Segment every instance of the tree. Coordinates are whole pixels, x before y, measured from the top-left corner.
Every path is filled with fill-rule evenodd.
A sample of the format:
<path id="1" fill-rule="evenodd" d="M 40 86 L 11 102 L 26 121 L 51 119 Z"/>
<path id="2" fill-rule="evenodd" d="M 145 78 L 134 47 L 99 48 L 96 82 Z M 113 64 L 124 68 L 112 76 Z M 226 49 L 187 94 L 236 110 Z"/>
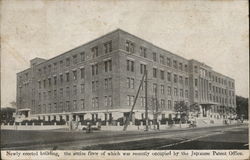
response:
<path id="1" fill-rule="evenodd" d="M 179 114 L 180 119 L 179 117 L 180 121 L 180 128 L 181 126 L 181 120 L 182 118 L 186 118 L 187 120 L 188 111 L 189 111 L 188 107 L 184 101 L 179 101 L 181 102 L 177 102 L 174 107 L 174 109 L 177 114 L 178 116 Z"/>
<path id="2" fill-rule="evenodd" d="M 236 96 L 236 112 L 238 117 L 243 117 L 244 119 L 248 119 L 248 98 L 242 97 L 240 96 Z"/>
<path id="3" fill-rule="evenodd" d="M 196 115 L 197 117 L 200 112 L 200 108 L 198 103 L 195 103 L 189 106 L 191 107 L 189 108 L 190 112 L 192 112 L 196 113 Z"/>
<path id="4" fill-rule="evenodd" d="M 8 122 L 14 119 L 13 117 L 13 113 L 17 110 L 14 108 L 7 107 L 5 108 L 1 108 L 1 113 L 0 111 L 1 119 L 1 123 L 6 122 Z"/>

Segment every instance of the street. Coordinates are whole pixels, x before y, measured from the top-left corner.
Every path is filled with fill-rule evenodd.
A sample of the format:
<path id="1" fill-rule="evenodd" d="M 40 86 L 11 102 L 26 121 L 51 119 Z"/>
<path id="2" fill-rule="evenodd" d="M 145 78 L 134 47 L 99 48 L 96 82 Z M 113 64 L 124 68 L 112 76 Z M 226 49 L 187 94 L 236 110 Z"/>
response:
<path id="1" fill-rule="evenodd" d="M 151 131 L 147 132 L 143 131 L 127 131 L 125 132 L 121 131 L 117 132 L 107 131 L 99 131 L 87 134 L 87 133 L 79 131 L 75 132 L 71 132 L 62 130 L 46 131 L 21 131 L 1 130 L 1 149 L 6 150 L 39 150 L 43 149 L 56 150 L 118 150 L 153 150 L 180 149 L 249 149 L 248 140 L 248 127 L 245 123 L 244 125 L 223 126 L 199 128 L 156 131 Z"/>

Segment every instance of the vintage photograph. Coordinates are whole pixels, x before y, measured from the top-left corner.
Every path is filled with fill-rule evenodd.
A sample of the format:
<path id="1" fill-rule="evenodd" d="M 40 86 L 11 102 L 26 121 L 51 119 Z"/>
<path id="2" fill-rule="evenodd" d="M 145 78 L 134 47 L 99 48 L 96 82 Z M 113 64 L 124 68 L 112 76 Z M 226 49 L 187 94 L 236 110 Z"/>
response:
<path id="1" fill-rule="evenodd" d="M 249 130 L 248 109 L 249 87 L 249 29 L 248 0 L 232 1 L 179 1 L 149 0 L 137 1 L 133 0 L 125 1 L 112 0 L 94 1 L 90 0 L 56 1 L 44 0 L 33 1 L 1 0 L 1 151 L 28 150 L 159 150 L 220 150 L 249 150 Z"/>

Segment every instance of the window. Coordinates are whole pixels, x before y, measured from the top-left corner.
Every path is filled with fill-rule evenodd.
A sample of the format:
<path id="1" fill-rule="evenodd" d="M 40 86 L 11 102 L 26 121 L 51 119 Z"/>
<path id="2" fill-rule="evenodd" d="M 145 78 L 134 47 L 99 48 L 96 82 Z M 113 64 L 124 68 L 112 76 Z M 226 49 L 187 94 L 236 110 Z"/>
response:
<path id="1" fill-rule="evenodd" d="M 172 108 L 172 104 L 171 100 L 168 100 L 168 109 L 171 109 Z"/>
<path id="2" fill-rule="evenodd" d="M 126 51 L 130 53 L 134 53 L 134 47 L 135 47 L 133 42 L 127 40 L 125 45 Z"/>
<path id="3" fill-rule="evenodd" d="M 66 58 L 66 66 L 70 66 L 70 58 Z"/>
<path id="4" fill-rule="evenodd" d="M 188 78 L 185 78 L 185 85 L 188 86 Z"/>
<path id="5" fill-rule="evenodd" d="M 92 75 L 98 75 L 98 64 L 94 64 L 96 65 L 92 65 Z"/>
<path id="6" fill-rule="evenodd" d="M 188 72 L 188 65 L 186 65 L 184 66 L 185 72 Z"/>
<path id="7" fill-rule="evenodd" d="M 179 68 L 182 72 L 183 68 L 183 64 L 181 63 L 179 63 Z"/>
<path id="8" fill-rule="evenodd" d="M 178 96 L 178 92 L 177 88 L 174 88 L 174 96 Z"/>
<path id="9" fill-rule="evenodd" d="M 157 78 L 157 69 L 155 68 L 153 68 L 153 77 L 156 78 Z"/>
<path id="10" fill-rule="evenodd" d="M 98 57 L 98 47 L 96 46 L 91 49 L 92 55 L 93 58 Z"/>
<path id="11" fill-rule="evenodd" d="M 198 79 L 195 79 L 195 87 L 199 86 L 198 85 Z"/>
<path id="12" fill-rule="evenodd" d="M 104 87 L 106 89 L 108 89 L 108 78 L 105 78 L 105 82 Z"/>
<path id="13" fill-rule="evenodd" d="M 43 92 L 43 97 L 45 101 L 47 97 L 46 96 L 46 92 Z"/>
<path id="14" fill-rule="evenodd" d="M 177 75 L 175 73 L 174 75 L 174 83 L 177 83 L 178 79 Z"/>
<path id="15" fill-rule="evenodd" d="M 59 112 L 62 112 L 63 110 L 63 102 L 60 102 L 59 109 L 60 109 Z"/>
<path id="16" fill-rule="evenodd" d="M 105 54 L 108 53 L 112 52 L 112 41 L 108 41 L 110 42 L 104 43 L 104 52 Z"/>
<path id="17" fill-rule="evenodd" d="M 105 103 L 105 107 L 112 106 L 112 96 L 105 96 L 104 99 Z"/>
<path id="18" fill-rule="evenodd" d="M 184 97 L 183 89 L 180 89 L 180 96 L 183 97 Z"/>
<path id="19" fill-rule="evenodd" d="M 54 112 L 57 112 L 58 111 L 57 104 L 58 103 L 54 103 Z M 55 119 L 54 118 L 54 120 L 55 120 Z"/>
<path id="20" fill-rule="evenodd" d="M 134 84 L 134 78 L 127 77 L 127 87 L 133 89 L 134 89 L 135 85 Z"/>
<path id="21" fill-rule="evenodd" d="M 145 97 L 140 97 L 141 101 L 141 107 L 145 107 Z"/>
<path id="22" fill-rule="evenodd" d="M 48 72 L 51 73 L 52 69 L 51 70 L 51 65 L 48 65 Z"/>
<path id="23" fill-rule="evenodd" d="M 60 74 L 60 82 L 62 85 L 63 81 L 63 74 Z"/>
<path id="24" fill-rule="evenodd" d="M 38 98 L 40 102 L 41 100 L 41 93 L 38 93 Z"/>
<path id="25" fill-rule="evenodd" d="M 84 110 L 85 108 L 85 103 L 84 99 L 79 100 L 81 101 L 81 109 Z"/>
<path id="26" fill-rule="evenodd" d="M 46 74 L 47 73 L 47 67 L 46 66 L 44 66 L 44 74 Z M 27 79 L 27 75 L 26 75 L 26 79 Z M 27 73 L 26 73 L 27 74 Z"/>
<path id="27" fill-rule="evenodd" d="M 70 80 L 70 76 L 68 71 L 66 74 L 66 81 L 69 82 Z"/>
<path id="28" fill-rule="evenodd" d="M 179 76 L 179 83 L 182 84 L 183 84 L 183 77 L 181 76 Z"/>
<path id="29" fill-rule="evenodd" d="M 104 98 L 104 102 L 106 108 L 108 105 L 108 97 L 106 96 Z"/>
<path id="30" fill-rule="evenodd" d="M 38 85 L 39 89 L 43 88 L 41 87 L 42 85 L 41 81 L 38 81 Z"/>
<path id="31" fill-rule="evenodd" d="M 131 60 L 127 60 L 127 71 L 135 72 L 134 71 L 134 61 Z"/>
<path id="32" fill-rule="evenodd" d="M 77 70 L 74 70 L 72 71 L 73 75 L 73 79 L 76 80 L 77 80 Z"/>
<path id="33" fill-rule="evenodd" d="M 146 69 L 146 65 L 144 64 L 140 64 L 140 73 L 143 74 L 145 73 Z"/>
<path id="34" fill-rule="evenodd" d="M 170 97 L 172 93 L 171 90 L 171 86 L 168 86 L 168 94 Z"/>
<path id="35" fill-rule="evenodd" d="M 51 95 L 52 97 L 51 92 L 49 89 L 48 94 L 48 98 L 51 99 Z"/>
<path id="36" fill-rule="evenodd" d="M 63 60 L 61 60 L 60 62 L 60 66 L 62 69 L 63 65 Z"/>
<path id="37" fill-rule="evenodd" d="M 164 72 L 162 69 L 160 72 L 161 79 L 164 80 L 165 79 Z"/>
<path id="38" fill-rule="evenodd" d="M 85 52 L 81 52 L 80 55 L 82 63 L 84 60 L 85 62 Z"/>
<path id="39" fill-rule="evenodd" d="M 85 68 L 82 68 L 80 69 L 81 79 L 83 79 L 85 78 Z"/>
<path id="40" fill-rule="evenodd" d="M 81 86 L 81 93 L 84 93 L 85 88 L 84 84 L 79 85 Z"/>
<path id="41" fill-rule="evenodd" d="M 98 89 L 99 85 L 99 81 L 92 81 L 92 91 L 96 91 Z"/>
<path id="42" fill-rule="evenodd" d="M 194 72 L 197 73 L 198 73 L 198 67 L 196 66 L 194 66 Z"/>
<path id="43" fill-rule="evenodd" d="M 165 94 L 165 89 L 164 85 L 161 85 L 161 94 Z"/>
<path id="44" fill-rule="evenodd" d="M 108 60 L 104 62 L 105 66 L 105 72 L 113 71 L 112 70 L 112 60 Z"/>
<path id="45" fill-rule="evenodd" d="M 76 64 L 77 64 L 77 55 L 73 55 L 73 63 Z"/>
<path id="46" fill-rule="evenodd" d="M 171 67 L 171 59 L 169 58 L 167 58 L 167 66 Z"/>
<path id="47" fill-rule="evenodd" d="M 159 107 L 164 108 L 165 108 L 165 100 L 163 99 L 161 99 L 161 106 Z"/>
<path id="48" fill-rule="evenodd" d="M 140 47 L 140 56 L 145 57 L 143 58 L 147 58 L 147 54 L 146 50 L 148 50 L 144 47 Z"/>
<path id="49" fill-rule="evenodd" d="M 54 66 L 54 71 L 58 70 L 57 69 L 57 63 L 55 61 Z"/>
<path id="50" fill-rule="evenodd" d="M 127 98 L 127 104 L 130 106 L 132 106 L 134 102 L 134 96 L 130 95 L 128 95 Z"/>
<path id="51" fill-rule="evenodd" d="M 54 98 L 57 98 L 57 90 L 54 90 Z"/>
<path id="52" fill-rule="evenodd" d="M 153 61 L 156 62 L 157 60 L 157 55 L 154 51 L 152 54 L 153 54 Z"/>
<path id="53" fill-rule="evenodd" d="M 77 101 L 75 100 L 73 100 L 73 110 L 76 110 L 77 108 Z"/>
<path id="54" fill-rule="evenodd" d="M 50 88 L 51 86 L 51 78 L 48 78 L 48 84 Z"/>
<path id="55" fill-rule="evenodd" d="M 57 76 L 54 76 L 54 85 L 57 85 Z"/>
<path id="56" fill-rule="evenodd" d="M 156 95 L 157 93 L 157 84 L 154 83 L 153 86 L 153 94 Z"/>
<path id="57" fill-rule="evenodd" d="M 60 88 L 60 97 L 63 97 L 63 88 Z"/>
<path id="58" fill-rule="evenodd" d="M 171 73 L 170 72 L 166 73 L 168 74 L 167 77 L 168 81 L 171 82 Z"/>
<path id="59" fill-rule="evenodd" d="M 92 97 L 92 107 L 94 108 L 98 108 L 99 106 L 99 104 L 98 97 L 94 97 L 93 99 Z"/>
<path id="60" fill-rule="evenodd" d="M 195 98 L 198 98 L 198 91 L 196 89 L 195 94 Z"/>
<path id="61" fill-rule="evenodd" d="M 163 55 L 160 55 L 160 64 L 166 65 L 165 64 L 165 60 Z"/>
<path id="62" fill-rule="evenodd" d="M 43 87 L 46 88 L 46 80 L 43 80 Z"/>
<path id="63" fill-rule="evenodd" d="M 185 90 L 185 96 L 187 99 L 189 95 L 188 94 L 188 90 Z"/>
<path id="64" fill-rule="evenodd" d="M 95 91 L 95 81 L 92 81 L 92 91 Z"/>
<path id="65" fill-rule="evenodd" d="M 75 84 L 73 87 L 73 94 L 76 95 L 77 95 L 77 86 Z"/>
<path id="66" fill-rule="evenodd" d="M 173 60 L 173 66 L 176 70 L 178 68 L 177 63 L 177 61 L 175 60 Z"/>
<path id="67" fill-rule="evenodd" d="M 70 102 L 68 101 L 66 101 L 66 106 L 64 111 L 67 111 L 65 112 L 70 111 Z"/>
<path id="68" fill-rule="evenodd" d="M 66 96 L 69 97 L 70 95 L 70 88 L 68 87 L 66 87 Z"/>
<path id="69" fill-rule="evenodd" d="M 108 78 L 108 88 L 112 88 L 112 78 Z"/>

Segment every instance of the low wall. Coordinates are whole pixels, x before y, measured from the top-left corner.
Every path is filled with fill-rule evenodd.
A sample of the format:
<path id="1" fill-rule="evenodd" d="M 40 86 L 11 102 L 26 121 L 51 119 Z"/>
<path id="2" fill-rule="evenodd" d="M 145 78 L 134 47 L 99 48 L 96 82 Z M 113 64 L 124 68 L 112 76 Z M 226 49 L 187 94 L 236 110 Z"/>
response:
<path id="1" fill-rule="evenodd" d="M 69 126 L 67 125 L 41 125 L 24 125 L 18 124 L 20 125 L 1 125 L 1 129 L 4 130 L 50 130 L 61 129 L 65 129 L 69 130 Z M 175 124 L 171 125 L 165 124 L 161 124 L 158 126 L 160 130 L 174 129 L 183 128 L 188 128 L 189 126 L 189 124 L 181 124 Z M 204 120 L 200 119 L 201 122 L 197 123 L 197 127 L 204 127 L 219 126 L 226 125 L 222 120 L 214 121 L 214 123 L 203 122 L 205 123 L 203 124 L 199 124 L 199 123 L 203 123 L 202 121 Z M 101 128 L 101 130 L 106 131 L 122 131 L 124 127 L 124 126 L 117 125 L 119 126 L 106 125 L 102 125 Z M 143 125 L 137 125 L 139 126 L 133 125 L 128 125 L 127 130 L 128 131 L 134 131 L 145 130 L 147 126 Z M 228 119 L 227 124 L 227 125 L 240 123 L 238 121 L 234 120 L 229 121 Z M 149 130 L 157 129 L 157 125 L 151 125 L 153 124 L 149 125 Z M 78 130 L 82 130 L 82 128 L 87 128 L 87 126 L 83 125 L 79 125 L 78 128 Z M 72 128 L 73 130 L 77 127 L 73 125 Z M 97 128 L 97 126 L 93 126 L 91 127 Z M 247 123 L 249 122 L 244 122 Z"/>
<path id="2" fill-rule="evenodd" d="M 42 125 L 37 125 L 31 126 L 33 125 L 26 125 L 28 126 L 24 125 L 2 125 L 1 128 L 3 130 L 48 130 L 61 129 L 68 128 L 68 126 L 64 125 L 46 125 L 40 126 Z"/>

